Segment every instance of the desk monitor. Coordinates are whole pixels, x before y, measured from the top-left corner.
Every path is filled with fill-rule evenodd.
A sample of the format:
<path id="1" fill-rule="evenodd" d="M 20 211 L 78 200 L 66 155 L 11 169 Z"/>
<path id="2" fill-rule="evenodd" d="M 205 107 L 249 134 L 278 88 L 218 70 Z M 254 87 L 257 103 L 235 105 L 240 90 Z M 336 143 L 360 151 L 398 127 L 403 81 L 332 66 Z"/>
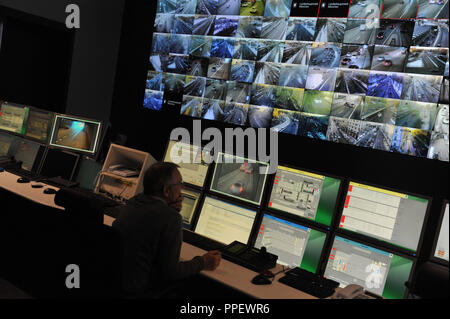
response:
<path id="1" fill-rule="evenodd" d="M 10 153 L 11 146 L 14 140 L 14 137 L 10 135 L 0 133 L 0 156 L 9 156 L 9 151 Z"/>
<path id="2" fill-rule="evenodd" d="M 206 196 L 204 200 L 194 232 L 227 245 L 236 240 L 246 244 L 248 243 L 256 216 L 256 211 L 246 208 L 215 198 L 208 196 Z"/>
<path id="3" fill-rule="evenodd" d="M 29 110 L 28 119 L 26 125 L 25 136 L 38 140 L 44 143 L 47 143 L 50 135 L 50 131 L 52 127 L 52 123 L 54 116 L 53 112 L 46 111 L 33 108 Z"/>
<path id="4" fill-rule="evenodd" d="M 173 162 L 180 166 L 179 170 L 185 183 L 199 187 L 203 187 L 207 174 L 210 162 L 209 157 L 209 152 L 196 145 L 184 143 L 172 140 L 170 140 L 164 156 L 164 162 Z"/>
<path id="5" fill-rule="evenodd" d="M 4 130 L 23 135 L 25 132 L 25 128 L 24 124 L 28 115 L 29 108 L 25 106 L 7 102 L 1 102 L 0 109 L 0 129 Z"/>
<path id="6" fill-rule="evenodd" d="M 449 264 L 449 204 L 448 200 L 444 202 L 440 218 L 440 224 L 438 227 L 432 251 L 432 259 L 438 262 L 443 263 L 447 265 Z"/>
<path id="7" fill-rule="evenodd" d="M 193 217 L 200 197 L 200 193 L 196 191 L 192 190 L 184 189 L 181 191 L 184 198 L 182 205 L 182 208 L 180 213 L 183 219 L 183 223 L 189 228 L 192 224 Z"/>
<path id="8" fill-rule="evenodd" d="M 350 181 L 345 198 L 345 202 L 339 224 L 339 228 L 367 236 L 379 241 L 393 245 L 415 255 L 419 246 L 429 205 L 429 199 L 422 197 L 418 197 L 386 189 Z"/>
<path id="9" fill-rule="evenodd" d="M 313 273 L 318 272 L 320 263 L 323 254 L 327 236 L 325 232 L 297 224 L 286 219 L 267 214 L 265 213 L 258 230 L 257 238 L 255 244 L 256 248 L 266 247 L 267 251 L 278 256 L 277 263 L 290 267 L 300 267 Z"/>
<path id="10" fill-rule="evenodd" d="M 60 177 L 66 180 L 70 181 L 73 179 L 78 163 L 80 156 L 77 154 L 73 153 L 63 150 L 58 149 L 48 148 L 43 161 L 40 172 L 40 175 L 47 178 Z"/>
<path id="11" fill-rule="evenodd" d="M 340 179 L 287 167 L 283 166 L 278 166 L 270 196 L 268 207 L 269 209 L 284 212 L 314 221 L 327 226 L 331 225 L 341 184 Z"/>
<path id="12" fill-rule="evenodd" d="M 38 173 L 42 159 L 45 153 L 45 145 L 24 139 L 18 138 L 15 142 L 13 147 L 10 153 L 16 161 L 22 162 L 21 169 L 34 173 Z"/>
<path id="13" fill-rule="evenodd" d="M 405 297 L 406 289 L 405 282 L 409 281 L 414 264 L 414 260 L 358 242 L 343 237 L 335 236 L 326 266 L 324 277 L 334 280 L 340 283 L 340 287 L 343 288 L 350 284 L 357 284 L 363 286 L 365 290 L 388 299 L 401 299 Z"/>
<path id="14" fill-rule="evenodd" d="M 49 143 L 52 146 L 65 149 L 70 151 L 81 152 L 91 155 L 94 155 L 97 151 L 100 138 L 101 125 L 101 121 L 90 120 L 78 117 L 56 114 L 51 133 L 51 137 Z"/>
<path id="15" fill-rule="evenodd" d="M 268 164 L 261 162 L 241 157 L 223 153 L 219 153 L 216 162 L 210 188 L 212 191 L 226 195 L 231 197 L 258 205 L 260 205 L 262 199 L 264 187 L 267 179 Z M 260 173 L 262 168 L 264 173 Z"/>

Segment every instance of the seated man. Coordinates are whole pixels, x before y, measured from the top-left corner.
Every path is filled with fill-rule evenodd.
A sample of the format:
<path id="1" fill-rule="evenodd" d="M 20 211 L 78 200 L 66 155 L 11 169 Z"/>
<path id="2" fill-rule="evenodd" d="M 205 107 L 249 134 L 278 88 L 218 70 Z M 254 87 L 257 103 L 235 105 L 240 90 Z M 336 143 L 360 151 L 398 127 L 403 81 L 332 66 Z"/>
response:
<path id="1" fill-rule="evenodd" d="M 152 291 L 157 291 L 167 287 L 169 283 L 198 273 L 202 270 L 216 270 L 221 260 L 220 252 L 212 251 L 188 261 L 179 261 L 180 252 L 182 243 L 182 216 L 178 213 L 181 209 L 183 197 L 181 193 L 182 187 L 182 178 L 176 164 L 165 162 L 159 162 L 152 165 L 145 174 L 143 182 L 144 192 L 130 199 L 127 204 L 121 211 L 113 226 L 121 236 L 123 244 L 123 274 L 122 285 L 123 293 L 128 297 L 138 297 L 151 296 Z"/>

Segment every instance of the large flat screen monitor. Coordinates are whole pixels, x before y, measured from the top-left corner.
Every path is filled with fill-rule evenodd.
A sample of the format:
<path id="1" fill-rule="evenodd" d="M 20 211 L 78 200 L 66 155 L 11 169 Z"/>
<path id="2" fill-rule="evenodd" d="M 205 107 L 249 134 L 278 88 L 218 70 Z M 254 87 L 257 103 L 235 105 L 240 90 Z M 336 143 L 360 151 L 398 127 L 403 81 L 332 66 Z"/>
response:
<path id="1" fill-rule="evenodd" d="M 327 226 L 331 226 L 341 184 L 340 179 L 315 173 L 300 170 L 283 166 L 278 166 L 268 204 L 269 209 L 280 211 L 311 220 Z"/>
<path id="2" fill-rule="evenodd" d="M 256 216 L 256 211 L 209 196 L 206 196 L 203 203 L 194 232 L 227 245 L 236 240 L 246 244 L 248 243 Z"/>
<path id="3" fill-rule="evenodd" d="M 52 127 L 53 118 L 55 113 L 42 110 L 32 108 L 29 110 L 28 119 L 26 125 L 25 136 L 31 138 L 38 140 L 44 143 L 48 142 Z"/>
<path id="4" fill-rule="evenodd" d="M 263 193 L 267 178 L 268 164 L 261 162 L 224 153 L 219 153 L 216 160 L 215 166 L 210 188 L 212 191 L 223 194 L 230 197 L 248 202 L 259 206 L 262 200 Z"/>
<path id="5" fill-rule="evenodd" d="M 432 259 L 436 261 L 441 262 L 448 265 L 449 261 L 449 204 L 448 199 L 443 205 L 441 214 L 440 219 L 440 224 L 435 235 L 435 240 L 432 251 Z"/>
<path id="6" fill-rule="evenodd" d="M 9 153 L 14 140 L 14 137 L 8 134 L 6 134 L 0 133 L 0 156 L 9 156 Z"/>
<path id="7" fill-rule="evenodd" d="M 182 208 L 180 212 L 181 216 L 182 216 L 184 225 L 188 228 L 190 228 L 192 224 L 193 218 L 199 201 L 200 195 L 200 193 L 196 191 L 188 189 L 183 189 L 182 192 L 183 197 Z"/>
<path id="8" fill-rule="evenodd" d="M 268 214 L 265 214 L 259 226 L 257 238 L 255 244 L 256 248 L 266 247 L 267 251 L 278 256 L 277 263 L 290 267 L 300 267 L 308 271 L 315 273 L 320 270 L 320 264 L 326 243 L 327 235 L 325 232 L 308 227 L 295 223 L 283 218 Z"/>
<path id="9" fill-rule="evenodd" d="M 350 284 L 355 284 L 363 286 L 365 290 L 388 299 L 401 299 L 405 297 L 406 289 L 405 282 L 409 281 L 414 264 L 414 260 L 385 250 L 380 249 L 342 237 L 336 236 L 333 241 L 331 249 L 326 266 L 324 276 L 329 279 L 339 282 L 342 288 Z"/>
<path id="10" fill-rule="evenodd" d="M 80 152 L 92 155 L 96 153 L 98 149 L 100 139 L 101 125 L 100 121 L 91 120 L 83 119 L 85 118 L 56 114 L 51 133 L 51 137 L 49 143 L 52 146 L 65 149 L 71 151 Z"/>
<path id="11" fill-rule="evenodd" d="M 24 124 L 28 115 L 29 108 L 25 106 L 7 102 L 1 102 L 0 109 L 0 129 L 4 130 L 23 135 L 25 132 L 25 128 Z"/>
<path id="12" fill-rule="evenodd" d="M 73 180 L 76 170 L 80 156 L 79 154 L 74 153 L 63 150 L 58 149 L 48 148 L 41 166 L 40 175 L 47 178 L 60 177 L 63 179 L 70 181 Z"/>
<path id="13" fill-rule="evenodd" d="M 164 162 L 173 162 L 180 166 L 179 170 L 185 183 L 199 187 L 203 187 L 207 176 L 210 161 L 209 158 L 210 155 L 208 151 L 199 146 L 174 140 L 169 140 L 166 152 L 164 158 Z"/>
<path id="14" fill-rule="evenodd" d="M 346 194 L 345 201 L 339 224 L 339 228 L 367 236 L 382 242 L 390 244 L 405 250 L 410 253 L 415 254 L 417 251 L 421 240 L 429 206 L 429 199 L 387 189 L 350 181 Z"/>
<path id="15" fill-rule="evenodd" d="M 15 142 L 11 154 L 17 162 L 18 161 L 22 162 L 21 167 L 24 170 L 38 174 L 42 160 L 45 153 L 46 147 L 45 145 L 28 140 L 19 138 Z"/>

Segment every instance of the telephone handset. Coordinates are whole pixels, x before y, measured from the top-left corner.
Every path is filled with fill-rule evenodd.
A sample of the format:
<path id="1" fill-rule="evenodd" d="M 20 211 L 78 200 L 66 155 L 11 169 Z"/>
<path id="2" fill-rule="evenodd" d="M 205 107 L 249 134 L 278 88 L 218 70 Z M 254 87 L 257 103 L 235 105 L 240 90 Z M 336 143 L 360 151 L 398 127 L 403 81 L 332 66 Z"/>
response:
<path id="1" fill-rule="evenodd" d="M 336 291 L 334 295 L 329 298 L 331 299 L 355 299 L 364 295 L 365 295 L 363 287 L 359 285 L 353 284 L 349 284 L 351 285 L 348 285 L 344 288 L 337 291 Z"/>

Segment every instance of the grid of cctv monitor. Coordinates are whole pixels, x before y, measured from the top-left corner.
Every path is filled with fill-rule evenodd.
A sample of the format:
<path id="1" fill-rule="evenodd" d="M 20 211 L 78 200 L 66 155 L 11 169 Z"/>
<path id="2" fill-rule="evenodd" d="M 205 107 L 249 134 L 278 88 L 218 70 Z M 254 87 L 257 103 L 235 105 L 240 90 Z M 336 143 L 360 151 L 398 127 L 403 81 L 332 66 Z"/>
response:
<path id="1" fill-rule="evenodd" d="M 319 11 L 318 1 L 274 0 L 158 0 L 143 106 L 148 109 L 161 110 L 165 101 L 177 101 L 182 115 L 245 126 L 270 128 L 279 132 L 352 145 L 445 161 L 449 161 L 448 119 L 449 105 L 448 54 L 448 0 L 414 0 L 408 1 L 386 0 L 372 0 L 332 1 L 334 5 L 343 5 L 345 9 L 333 9 L 338 13 L 333 15 L 328 2 L 323 0 Z M 326 18 L 320 13 L 326 9 Z"/>
<path id="2" fill-rule="evenodd" d="M 343 286 L 354 283 L 364 286 L 366 290 L 387 298 L 403 298 L 406 292 L 404 283 L 410 279 L 415 266 L 415 262 L 423 237 L 432 199 L 354 180 L 345 181 L 339 177 L 280 165 L 273 176 L 266 174 L 269 165 L 265 163 L 220 152 L 214 157 L 207 149 L 190 144 L 169 140 L 163 160 L 177 163 L 184 182 L 182 215 L 185 229 L 226 245 L 236 240 L 258 248 L 265 246 L 268 251 L 278 256 L 278 263 L 290 267 L 299 267 L 337 281 Z M 448 208 L 448 200 L 444 205 L 439 228 L 430 259 L 448 266 Z"/>
<path id="3" fill-rule="evenodd" d="M 98 151 L 102 122 L 75 116 L 56 113 L 37 108 L 4 101 L 0 101 L 0 156 L 14 157 L 16 161 L 22 161 L 21 169 L 29 172 L 33 175 L 52 177 L 60 176 L 68 180 L 72 180 L 81 154 L 82 155 L 94 157 Z"/>

